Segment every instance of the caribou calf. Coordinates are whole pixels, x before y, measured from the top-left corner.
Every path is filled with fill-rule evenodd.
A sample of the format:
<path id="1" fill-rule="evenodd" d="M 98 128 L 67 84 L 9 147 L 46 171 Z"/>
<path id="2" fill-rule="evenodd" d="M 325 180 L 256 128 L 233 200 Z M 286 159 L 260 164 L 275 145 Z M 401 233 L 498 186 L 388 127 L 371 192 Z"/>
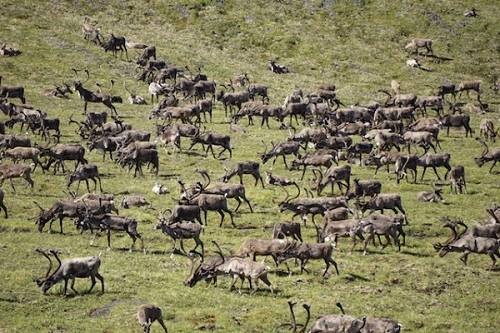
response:
<path id="1" fill-rule="evenodd" d="M 154 305 L 150 304 L 144 304 L 140 305 L 137 311 L 136 316 L 140 326 L 142 327 L 145 333 L 151 333 L 151 326 L 156 320 L 161 325 L 165 333 L 169 333 L 168 332 L 163 320 L 162 312 L 160 308 Z"/>
<path id="2" fill-rule="evenodd" d="M 32 168 L 28 166 L 21 164 L 4 164 L 0 166 L 0 186 L 2 186 L 5 179 L 9 179 L 10 184 L 14 192 L 16 192 L 14 185 L 12 181 L 15 178 L 23 178 L 30 186 L 32 188 L 34 187 L 34 183 L 31 177 Z"/>
<path id="3" fill-rule="evenodd" d="M 298 241 L 303 242 L 301 234 L 301 227 L 300 223 L 292 222 L 279 222 L 274 225 L 273 230 L 273 239 L 282 239 L 287 237 L 291 237 L 293 240 L 297 240 Z"/>
<path id="4" fill-rule="evenodd" d="M 449 175 L 450 187 L 450 192 L 457 194 L 458 193 L 462 194 L 463 192 L 467 193 L 465 177 L 465 170 L 463 166 L 462 165 L 458 165 L 454 167 L 450 171 Z"/>
<path id="5" fill-rule="evenodd" d="M 359 197 L 370 196 L 372 197 L 378 195 L 381 191 L 382 185 L 380 181 L 372 180 L 360 180 L 356 178 L 355 180 L 354 178 L 354 192 L 349 193 L 348 196 L 349 198 L 354 197 Z"/>
<path id="6" fill-rule="evenodd" d="M 3 153 L 3 157 L 9 158 L 15 163 L 20 160 L 30 160 L 33 162 L 34 166 L 32 171 L 34 172 L 37 166 L 41 164 L 39 160 L 40 150 L 36 148 L 26 147 L 17 147 L 5 150 Z M 43 167 L 42 170 L 44 172 Z"/>
<path id="7" fill-rule="evenodd" d="M 76 171 L 75 171 L 68 177 L 67 188 L 69 189 L 72 184 L 77 181 L 78 182 L 76 192 L 77 194 L 78 192 L 81 181 L 85 181 L 88 193 L 90 193 L 89 183 L 88 180 L 92 180 L 94 183 L 94 192 L 97 188 L 97 181 L 99 184 L 99 188 L 101 192 L 103 192 L 102 187 L 101 181 L 97 166 L 92 164 L 88 164 L 86 165 L 82 165 L 78 167 Z"/>
<path id="8" fill-rule="evenodd" d="M 370 211 L 370 215 L 374 210 L 380 210 L 383 215 L 384 209 L 388 209 L 392 210 L 397 215 L 399 210 L 406 218 L 406 213 L 402 205 L 401 195 L 396 193 L 382 193 L 371 199 L 367 202 L 363 203 L 359 203 L 360 208 L 362 213 L 368 210 Z"/>
<path id="9" fill-rule="evenodd" d="M 277 257 L 285 251 L 291 246 L 294 246 L 294 242 L 286 240 L 280 239 L 246 239 L 241 245 L 237 253 L 237 257 L 245 257 L 250 256 L 255 262 L 257 256 L 271 256 L 276 264 L 278 266 Z"/>
<path id="10" fill-rule="evenodd" d="M 294 258 L 298 259 L 300 263 L 301 275 L 304 271 L 308 272 L 305 267 L 306 263 L 310 260 L 317 260 L 321 259 L 324 260 L 326 267 L 324 272 L 322 276 L 325 277 L 331 264 L 333 264 L 336 270 L 337 276 L 339 273 L 337 264 L 332 258 L 332 252 L 335 247 L 333 244 L 325 243 L 301 243 L 291 247 L 278 256 L 278 263 L 283 262 L 289 259 Z"/>
<path id="11" fill-rule="evenodd" d="M 500 129 L 495 130 L 495 127 L 493 121 L 489 119 L 482 119 L 480 123 L 480 130 L 479 132 L 480 136 L 484 136 L 485 141 L 486 140 L 492 140 L 494 143 Z"/>
<path id="12" fill-rule="evenodd" d="M 417 201 L 423 202 L 427 202 L 436 203 L 444 201 L 444 199 L 442 195 L 443 190 L 440 188 L 434 188 L 434 190 L 432 191 L 422 191 L 417 193 Z"/>
<path id="13" fill-rule="evenodd" d="M 121 201 L 120 206 L 125 209 L 128 209 L 134 207 L 141 207 L 146 206 L 151 207 L 151 204 L 144 196 L 140 195 L 130 195 L 128 196 L 124 196 Z"/>

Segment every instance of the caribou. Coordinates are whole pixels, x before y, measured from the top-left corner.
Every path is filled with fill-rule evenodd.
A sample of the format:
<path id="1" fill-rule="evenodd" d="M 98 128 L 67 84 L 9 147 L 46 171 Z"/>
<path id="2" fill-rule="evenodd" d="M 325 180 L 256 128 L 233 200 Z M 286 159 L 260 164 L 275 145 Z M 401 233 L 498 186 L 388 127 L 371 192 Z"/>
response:
<path id="1" fill-rule="evenodd" d="M 80 97 L 84 100 L 84 112 L 87 113 L 87 103 L 101 103 L 108 107 L 117 117 L 118 114 L 116 109 L 113 104 L 113 100 L 111 95 L 99 93 L 95 93 L 83 87 L 83 83 L 89 80 L 89 71 L 86 69 L 84 70 L 87 75 L 87 80 L 83 82 L 77 81 L 74 82 L 74 89 L 78 92 Z M 77 74 L 79 70 L 72 69 Z"/>
<path id="2" fill-rule="evenodd" d="M 48 209 L 43 209 L 35 200 L 34 202 L 36 206 L 41 210 L 35 221 L 39 232 L 42 232 L 46 223 L 49 223 L 49 232 L 52 232 L 52 221 L 59 218 L 60 228 L 60 233 L 63 234 L 63 229 L 62 222 L 65 217 L 72 218 L 80 218 L 86 210 L 98 214 L 108 213 L 112 211 L 118 214 L 118 210 L 115 208 L 113 200 L 111 198 L 101 197 L 92 197 L 95 195 L 87 196 L 83 197 L 78 200 L 58 200 Z"/>
<path id="3" fill-rule="evenodd" d="M 24 87 L 20 86 L 3 86 L 1 85 L 3 76 L 0 76 L 0 98 L 19 98 L 24 105 L 26 101 L 24 93 Z"/>
<path id="4" fill-rule="evenodd" d="M 496 265 L 496 257 L 500 257 L 500 241 L 498 238 L 498 230 L 495 238 L 487 237 L 476 235 L 472 232 L 468 232 L 468 228 L 463 222 L 457 223 L 447 221 L 443 226 L 451 229 L 452 235 L 444 244 L 438 243 L 432 244 L 440 257 L 444 257 L 450 252 L 461 252 L 463 253 L 460 259 L 467 266 L 467 260 L 470 253 L 485 254 L 489 255 L 492 261 L 490 269 L 494 269 Z M 457 231 L 457 224 L 463 225 L 464 229 L 459 234 Z"/>
<path id="5" fill-rule="evenodd" d="M 252 175 L 255 180 L 254 186 L 258 186 L 257 185 L 259 181 L 264 189 L 264 183 L 261 175 L 260 174 L 260 167 L 258 162 L 250 161 L 244 161 L 242 162 L 238 162 L 235 166 L 230 169 L 224 167 L 226 172 L 222 178 L 221 177 L 222 182 L 226 183 L 233 177 L 237 175 L 240 180 L 240 184 L 243 185 L 243 175 L 246 174 Z"/>
<path id="6" fill-rule="evenodd" d="M 48 160 L 45 166 L 41 165 L 43 169 L 48 170 L 53 163 L 54 165 L 54 173 L 55 175 L 60 166 L 63 172 L 65 172 L 65 166 L 64 161 L 71 160 L 76 161 L 75 168 L 76 171 L 80 164 L 88 164 L 87 160 L 84 158 L 85 154 L 85 149 L 82 145 L 78 144 L 57 144 L 54 146 L 49 148 L 45 148 L 39 147 L 41 152 L 40 157 L 48 156 Z"/>
<path id="7" fill-rule="evenodd" d="M 162 310 L 158 307 L 154 305 L 150 304 L 143 304 L 139 306 L 136 315 L 139 324 L 143 329 L 144 333 L 151 333 L 151 326 L 156 320 L 161 325 L 165 333 L 169 333 L 168 332 L 163 320 Z"/>
<path id="8" fill-rule="evenodd" d="M 288 248 L 284 252 L 279 254 L 277 261 L 279 263 L 283 262 L 289 259 L 298 259 L 300 263 L 300 271 L 301 275 L 304 271 L 308 272 L 305 267 L 306 263 L 310 260 L 324 260 L 326 266 L 323 274 L 322 275 L 324 278 L 327 274 L 331 263 L 333 265 L 338 276 L 339 274 L 337 263 L 333 260 L 332 255 L 335 245 L 327 243 L 301 243 Z"/>
<path id="9" fill-rule="evenodd" d="M 86 210 L 84 214 L 80 214 L 74 222 L 76 227 L 82 231 L 87 230 L 93 231 L 94 230 L 105 231 L 107 234 L 108 249 L 111 249 L 111 231 L 126 232 L 132 240 L 132 244 L 129 250 L 132 253 L 137 239 L 141 240 L 141 248 L 145 254 L 144 243 L 141 234 L 138 233 L 137 228 L 138 223 L 135 219 L 109 214 L 97 215 L 85 206 Z"/>
<path id="10" fill-rule="evenodd" d="M 490 152 L 489 148 L 486 143 L 482 140 L 478 138 L 476 139 L 483 145 L 484 149 L 480 157 L 474 158 L 475 161 L 478 166 L 481 167 L 486 163 L 489 162 L 493 162 L 492 165 L 489 170 L 489 173 L 492 173 L 494 167 L 495 167 L 496 163 L 500 161 L 500 148 L 495 148 L 491 151 Z"/>
<path id="11" fill-rule="evenodd" d="M 189 197 L 179 199 L 179 204 L 184 205 L 194 205 L 198 206 L 200 210 L 204 212 L 204 221 L 207 226 L 207 211 L 217 211 L 221 217 L 219 227 L 221 227 L 224 221 L 225 215 L 224 213 L 228 213 L 230 216 L 232 226 L 236 227 L 233 218 L 233 214 L 228 208 L 226 195 L 212 194 L 197 193 Z"/>
<path id="12" fill-rule="evenodd" d="M 183 244 L 183 240 L 188 239 L 193 239 L 196 244 L 194 248 L 189 252 L 196 253 L 196 250 L 200 245 L 201 249 L 201 257 L 204 258 L 204 245 L 200 238 L 200 235 L 203 227 L 199 224 L 190 222 L 181 222 L 167 223 L 168 220 L 161 216 L 160 217 L 159 222 L 155 227 L 156 230 L 160 230 L 166 235 L 170 237 L 174 241 L 173 247 L 173 251 L 176 252 L 176 244 L 177 240 L 180 240 L 180 246 L 183 254 L 187 254 Z"/>
<path id="13" fill-rule="evenodd" d="M 196 191 L 201 193 L 225 195 L 229 199 L 234 198 L 238 203 L 235 212 L 237 212 L 243 200 L 247 204 L 249 208 L 251 213 L 253 213 L 253 209 L 251 204 L 246 195 L 246 191 L 244 185 L 240 184 L 217 183 L 210 185 L 211 180 L 208 171 L 198 169 L 197 172 L 200 173 L 206 182 L 205 184 L 197 183 L 196 187 L 197 187 Z"/>
<path id="14" fill-rule="evenodd" d="M 59 251 L 53 250 L 45 250 L 39 248 L 35 250 L 49 260 L 49 267 L 44 277 L 39 278 L 34 281 L 39 286 L 45 295 L 51 287 L 61 281 L 64 281 L 64 295 L 67 294 L 68 281 L 71 280 L 70 288 L 78 295 L 78 291 L 74 288 L 75 278 L 91 278 L 91 286 L 87 293 L 90 293 L 96 284 L 96 277 L 101 283 L 101 293 L 104 293 L 104 278 L 99 273 L 101 262 L 100 256 L 96 256 L 66 259 L 61 261 L 59 257 Z M 53 255 L 59 264 L 57 268 L 51 273 L 52 265 L 52 261 L 49 255 Z"/>
<path id="15" fill-rule="evenodd" d="M 216 245 L 218 248 L 217 257 L 212 257 L 207 260 L 202 262 L 196 266 L 194 260 L 192 260 L 192 265 L 190 275 L 184 282 L 185 286 L 194 287 L 200 280 L 213 280 L 215 284 L 217 275 L 230 275 L 232 278 L 232 282 L 229 289 L 232 290 L 238 278 L 243 282 L 246 278 L 249 282 L 252 293 L 256 291 L 253 286 L 257 284 L 260 279 L 270 290 L 273 293 L 272 285 L 267 276 L 268 274 L 268 269 L 264 264 L 255 262 L 250 260 L 237 257 L 230 257 L 224 256 L 218 245 Z"/>
<path id="16" fill-rule="evenodd" d="M 286 159 L 286 155 L 293 155 L 298 156 L 300 145 L 298 142 L 292 141 L 288 141 L 276 144 L 271 141 L 272 148 L 268 151 L 266 144 L 265 150 L 261 155 L 261 159 L 263 164 L 267 163 L 273 157 L 273 166 L 274 166 L 278 157 L 282 155 L 283 163 L 288 170 L 288 167 Z"/>
<path id="17" fill-rule="evenodd" d="M 102 187 L 101 181 L 97 166 L 89 164 L 87 165 L 83 165 L 81 166 L 71 174 L 68 177 L 67 188 L 69 189 L 72 184 L 77 181 L 78 182 L 76 192 L 77 194 L 78 192 L 81 181 L 85 181 L 88 193 L 90 193 L 89 183 L 88 180 L 92 180 L 94 183 L 94 192 L 97 188 L 97 181 L 99 184 L 99 188 L 101 192 L 103 192 Z"/>
<path id="18" fill-rule="evenodd" d="M 32 168 L 29 166 L 21 164 L 2 164 L 0 167 L 0 188 L 6 179 L 8 179 L 13 190 L 15 194 L 16 192 L 12 179 L 16 178 L 23 178 L 28 184 L 32 188 L 34 187 L 34 183 L 31 177 Z"/>

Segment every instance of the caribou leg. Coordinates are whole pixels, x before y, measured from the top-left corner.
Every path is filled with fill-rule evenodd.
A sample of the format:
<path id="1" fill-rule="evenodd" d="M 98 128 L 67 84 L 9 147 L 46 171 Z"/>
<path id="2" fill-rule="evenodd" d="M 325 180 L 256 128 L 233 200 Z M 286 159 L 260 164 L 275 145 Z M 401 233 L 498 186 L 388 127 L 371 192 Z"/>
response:
<path id="1" fill-rule="evenodd" d="M 497 162 L 496 160 L 495 160 L 492 165 L 490 169 L 489 168 L 489 173 L 492 173 L 493 169 L 495 166 Z"/>
<path id="2" fill-rule="evenodd" d="M 466 250 L 463 255 L 459 258 L 464 264 L 464 265 L 468 265 L 467 264 L 468 255 L 470 254 L 470 251 Z"/>
<path id="3" fill-rule="evenodd" d="M 244 197 L 241 198 L 246 202 L 249 207 L 251 213 L 253 213 L 253 209 L 250 202 L 246 197 L 245 195 Z"/>
<path id="4" fill-rule="evenodd" d="M 435 174 L 436 174 L 437 178 L 439 179 L 437 180 L 441 180 L 439 175 L 435 166 L 432 166 L 433 169 Z"/>
<path id="5" fill-rule="evenodd" d="M 234 274 L 232 276 L 232 280 L 229 290 L 232 291 L 236 282 L 238 278 L 238 275 Z"/>
<path id="6" fill-rule="evenodd" d="M 188 254 L 187 253 L 184 247 L 183 243 L 183 239 L 180 239 L 180 245 L 181 249 L 184 254 Z"/>
<path id="7" fill-rule="evenodd" d="M 89 293 L 93 290 L 93 289 L 96 283 L 96 280 L 94 275 L 92 274 L 90 275 L 91 281 L 91 285 L 88 291 L 86 292 Z"/>
<path id="8" fill-rule="evenodd" d="M 496 261 L 495 254 L 493 253 L 489 253 L 489 255 L 492 260 L 492 267 L 491 265 L 490 270 L 493 270 L 496 266 Z M 500 258 L 500 255 L 499 256 Z"/>
<path id="9" fill-rule="evenodd" d="M 100 292 L 104 293 L 104 278 L 97 272 L 96 271 L 95 276 L 96 278 L 100 280 L 101 284 L 102 291 Z"/>
<path id="10" fill-rule="evenodd" d="M 3 203 L 0 203 L 0 208 L 3 209 L 5 216 L 6 220 L 8 217 L 7 209 Z"/>
<path id="11" fill-rule="evenodd" d="M 69 278 L 65 278 L 64 281 L 64 294 L 66 297 L 67 293 L 68 279 Z"/>
<path id="12" fill-rule="evenodd" d="M 306 170 L 306 165 L 304 165 L 303 171 L 301 176 L 301 180 L 305 179 L 304 178 L 304 177 Z"/>
<path id="13" fill-rule="evenodd" d="M 12 188 L 14 193 L 16 193 L 15 187 L 14 187 L 12 178 L 9 178 L 9 182 Z"/>
<path id="14" fill-rule="evenodd" d="M 217 212 L 221 215 L 221 220 L 219 226 L 220 227 L 222 227 L 225 216 L 222 210 L 218 210 Z"/>
<path id="15" fill-rule="evenodd" d="M 59 217 L 60 229 L 60 233 L 63 234 L 63 225 L 62 227 L 63 217 L 61 216 Z"/>
<path id="16" fill-rule="evenodd" d="M 75 283 L 75 279 L 74 276 L 71 280 L 70 287 L 72 291 L 76 294 L 79 294 L 77 290 L 74 287 Z"/>
<path id="17" fill-rule="evenodd" d="M 111 229 L 109 228 L 108 227 L 107 234 L 108 250 L 111 249 Z"/>
<path id="18" fill-rule="evenodd" d="M 334 258 L 328 257 L 328 261 L 329 260 L 331 264 L 333 264 L 334 267 L 336 271 L 337 275 L 339 275 L 339 272 L 337 264 L 333 259 Z"/>
<path id="19" fill-rule="evenodd" d="M 325 263 L 326 267 L 324 272 L 322 276 L 325 277 L 327 273 L 330 266 L 330 260 L 329 262 L 328 258 L 324 258 Z"/>
<path id="20" fill-rule="evenodd" d="M 425 166 L 424 165 L 424 169 L 421 176 L 421 182 L 423 180 L 427 167 Z"/>
<path id="21" fill-rule="evenodd" d="M 237 212 L 241 204 L 241 201 L 239 197 L 237 196 L 233 198 L 238 202 L 236 209 L 235 207 L 235 212 Z"/>

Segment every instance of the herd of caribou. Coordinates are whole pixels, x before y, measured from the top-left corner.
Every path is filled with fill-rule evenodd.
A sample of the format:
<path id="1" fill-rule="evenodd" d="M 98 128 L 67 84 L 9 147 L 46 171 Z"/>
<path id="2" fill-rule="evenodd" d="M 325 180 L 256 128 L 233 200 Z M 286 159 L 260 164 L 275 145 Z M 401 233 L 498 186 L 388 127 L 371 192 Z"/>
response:
<path id="1" fill-rule="evenodd" d="M 137 130 L 122 120 L 115 105 L 123 102 L 122 97 L 112 94 L 113 80 L 108 93 L 99 83 L 96 91 L 89 89 L 90 72 L 86 69 L 72 69 L 76 80 L 58 85 L 44 94 L 49 97 L 67 98 L 76 91 L 83 102 L 83 120 L 75 120 L 73 112 L 68 121 L 85 144 L 61 143 L 61 120 L 25 103 L 25 87 L 4 86 L 0 75 L 0 110 L 9 119 L 0 123 L 0 156 L 13 162 L 0 164 L 0 184 L 8 179 L 14 192 L 13 178 L 22 178 L 33 188 L 32 176 L 38 166 L 41 172 L 66 173 L 67 161 L 75 161 L 74 171 L 68 174 L 66 191 L 71 198 L 58 200 L 48 209 L 41 207 L 35 222 L 40 233 L 48 222 L 50 231 L 53 220 L 59 220 L 61 235 L 65 218 L 73 219 L 75 227 L 82 233 L 106 232 L 109 248 L 112 232 L 126 232 L 132 240 L 131 252 L 138 238 L 146 254 L 142 236 L 138 231 L 139 221 L 119 214 L 114 194 L 103 194 L 99 166 L 87 162 L 86 153 L 96 150 L 130 172 L 142 177 L 144 166 L 157 175 L 160 168 L 160 145 L 179 155 L 200 146 L 205 157 L 232 159 L 231 135 L 207 130 L 218 102 L 223 108 L 231 131 L 245 131 L 237 124 L 245 117 L 252 126 L 254 117 L 261 117 L 261 127 L 275 127 L 290 134 L 283 142 L 263 142 L 264 150 L 260 155 L 260 161 L 237 161 L 214 183 L 210 176 L 218 170 L 195 169 L 200 179 L 188 185 L 178 178 L 180 193 L 177 203 L 160 214 L 155 228 L 174 240 L 174 251 L 187 256 L 193 265 L 184 285 L 194 287 L 200 280 L 215 284 L 218 276 L 231 276 L 233 289 L 238 279 L 248 282 L 253 294 L 261 281 L 274 294 L 269 267 L 255 260 L 257 256 L 271 256 L 276 266 L 295 260 L 303 273 L 309 260 L 321 260 L 326 264 L 322 276 L 327 278 L 330 265 L 340 274 L 332 255 L 341 236 L 351 238 L 353 250 L 358 242 L 363 242 L 363 253 L 368 254 L 368 244 L 386 246 L 393 244 L 400 250 L 405 244 L 405 226 L 410 223 L 400 194 L 383 192 L 383 184 L 377 180 L 352 179 L 352 166 L 373 167 L 376 175 L 380 168 L 395 175 L 395 181 L 418 182 L 418 169 L 422 181 L 428 168 L 432 169 L 436 177 L 432 190 L 418 193 L 417 200 L 425 202 L 443 202 L 443 184 L 451 185 L 451 193 L 464 194 L 467 190 L 464 166 L 453 164 L 451 154 L 443 151 L 440 142 L 440 131 L 464 128 L 466 137 L 474 135 L 469 116 L 458 101 L 463 93 L 475 92 L 481 111 L 488 111 L 487 105 L 481 102 L 481 81 L 467 81 L 439 86 L 431 96 L 418 96 L 412 93 L 400 93 L 400 83 L 392 80 L 391 88 L 378 91 L 387 97 L 384 101 L 347 106 L 341 101 L 333 84 L 319 85 L 313 92 L 293 91 L 281 105 L 270 105 L 269 86 L 251 82 L 247 74 L 241 74 L 223 84 L 210 79 L 199 68 L 197 73 L 158 58 L 154 46 L 127 42 L 124 37 L 112 35 L 106 42 L 96 24 L 86 17 L 82 27 L 85 39 L 114 54 L 124 52 L 128 60 L 127 48 L 143 50 L 137 61 L 137 79 L 148 85 L 150 103 L 157 102 L 149 114 L 154 133 Z M 207 212 L 218 212 L 221 226 L 228 214 L 232 226 L 236 228 L 235 215 L 243 202 L 253 214 L 252 201 L 247 197 L 243 175 L 253 176 L 256 185 L 281 187 L 287 196 L 276 205 L 281 213 L 289 212 L 303 221 L 276 223 L 269 238 L 245 240 L 233 255 L 225 254 L 214 240 L 215 255 L 205 256 L 203 229 L 207 227 Z M 500 253 L 500 206 L 487 210 L 491 218 L 486 223 L 469 228 L 463 221 L 444 217 L 444 226 L 452 230 L 452 236 L 443 243 L 433 244 L 442 257 L 451 252 L 460 252 L 465 265 L 470 252 L 491 256 L 493 268 Z M 36 249 L 50 262 L 45 277 L 35 280 L 44 293 L 57 283 L 63 280 L 66 295 L 68 280 L 73 291 L 75 278 L 91 278 L 91 291 L 99 279 L 104 293 L 104 279 L 99 273 L 100 257 L 60 259 L 58 250 Z M 388 318 L 354 317 L 343 314 L 318 317 L 308 332 L 400 332 L 401 324 Z M 474 159 L 479 167 L 491 162 L 490 174 L 500 159 L 500 148 L 490 149 L 487 142 L 495 142 L 498 132 L 492 119 L 483 118 L 480 124 L 478 140 L 485 150 Z M 157 319 L 166 332 L 160 309 L 152 305 L 140 306 L 137 316 L 146 333 Z M 260 170 L 268 162 L 274 165 L 278 160 L 290 171 L 300 171 L 300 180 Z M 144 196 L 123 197 L 121 209 L 151 205 Z M 16 126 L 39 136 L 47 145 L 32 144 L 30 138 L 6 133 Z M 310 305 L 303 304 L 308 316 L 305 324 L 296 324 L 293 304 L 289 302 L 293 322 L 287 325 L 295 332 L 306 332 L 310 314 Z M 300 229 L 306 225 L 308 215 L 317 233 L 315 242 L 304 242 Z M 423 48 L 432 54 L 432 40 L 413 39 L 405 49 Z M 146 105 L 148 100 L 132 92 L 125 86 L 130 104 Z M 272 61 L 268 68 L 278 74 L 288 73 L 289 69 Z M 89 103 L 102 104 L 109 110 L 100 112 L 86 110 Z M 193 239 L 196 247 L 186 252 L 182 241 Z M 4 201 L 5 191 L 0 189 L 0 207 L 8 218 Z M 82 180 L 86 183 L 88 194 L 77 197 Z M 92 193 L 88 181 L 94 182 L 94 192 L 99 185 L 100 194 Z M 234 210 L 227 204 L 230 198 L 238 203 Z M 156 194 L 166 193 L 161 186 L 154 186 Z M 59 266 L 52 271 L 52 256 Z M 447 171 L 442 178 L 438 171 L 439 167 Z M 240 183 L 229 183 L 236 175 Z M 12 99 L 19 99 L 22 104 L 13 104 Z M 386 215 L 383 211 L 392 211 L 396 215 Z M 330 196 L 321 195 L 329 189 Z M 70 188 L 76 182 L 76 191 Z"/>

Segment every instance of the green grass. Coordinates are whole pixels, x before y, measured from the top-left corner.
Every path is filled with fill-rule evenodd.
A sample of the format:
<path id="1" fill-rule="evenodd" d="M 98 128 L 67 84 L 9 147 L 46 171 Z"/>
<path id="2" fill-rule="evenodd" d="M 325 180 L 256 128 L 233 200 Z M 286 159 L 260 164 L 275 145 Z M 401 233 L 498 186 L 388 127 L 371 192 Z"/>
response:
<path id="1" fill-rule="evenodd" d="M 33 199 L 48 208 L 58 198 L 65 198 L 65 176 L 35 173 L 35 190 L 29 191 L 17 180 L 17 196 L 7 185 L 3 187 L 11 218 L 1 220 L 0 233 L 0 332 L 140 332 L 132 313 L 141 302 L 152 302 L 162 307 L 169 329 L 173 332 L 191 332 L 204 329 L 220 332 L 270 332 L 288 317 L 286 302 L 289 298 L 312 303 L 313 316 L 338 312 L 334 304 L 340 300 L 349 314 L 398 318 L 407 332 L 496 332 L 500 330 L 498 321 L 500 282 L 498 273 L 484 270 L 491 263 L 487 257 L 471 255 L 469 266 L 463 267 L 455 253 L 442 258 L 436 256 L 431 243 L 448 237 L 438 221 L 440 215 L 460 216 L 470 223 L 485 218 L 484 209 L 500 199 L 499 178 L 474 164 L 473 158 L 482 152 L 479 144 L 453 129 L 450 138 L 441 134 L 443 150 L 452 153 L 452 163 L 465 165 L 469 195 L 452 196 L 445 190 L 446 204 L 418 204 L 415 193 L 429 188 L 434 176 L 429 172 L 422 184 L 397 186 L 393 176 L 382 173 L 373 178 L 373 169 L 353 167 L 354 177 L 381 179 L 384 192 L 401 192 L 409 218 L 407 245 L 400 254 L 392 248 L 362 256 L 360 252 L 348 253 L 348 243 L 342 240 L 334 256 L 339 264 L 340 274 L 323 281 L 321 263 L 309 263 L 312 273 L 282 277 L 273 273 L 269 276 L 278 291 L 274 296 L 263 290 L 255 294 L 228 292 L 229 280 L 222 278 L 218 287 L 199 285 L 192 289 L 182 286 L 191 266 L 186 258 L 165 253 L 172 243 L 153 229 L 157 212 L 139 209 L 124 210 L 120 213 L 138 218 L 149 254 L 118 250 L 130 246 L 128 237 L 113 236 L 114 249 L 108 252 L 102 237 L 91 247 L 89 235 L 80 235 L 65 221 L 65 235 L 35 232 L 34 218 L 38 212 Z M 42 97 L 42 92 L 56 83 L 73 80 L 71 67 L 90 68 L 91 80 L 86 84 L 93 89 L 95 81 L 106 82 L 111 76 L 118 82 L 114 92 L 124 96 L 123 81 L 146 97 L 148 87 L 133 80 L 135 64 L 115 58 L 83 40 L 80 29 L 83 16 L 88 15 L 100 23 L 103 32 L 124 35 L 130 40 L 156 46 L 160 57 L 180 66 L 203 67 L 203 71 L 219 82 L 246 71 L 253 80 L 269 85 L 272 104 L 281 103 L 286 94 L 298 86 L 309 92 L 320 83 L 336 83 L 342 101 L 347 104 L 384 99 L 376 90 L 389 85 L 390 79 L 399 79 L 403 91 L 426 95 L 446 80 L 454 82 L 467 79 L 483 79 L 483 98 L 495 112 L 486 116 L 498 120 L 498 98 L 488 88 L 499 69 L 499 6 L 492 1 L 287 1 L 278 2 L 258 1 L 21 1 L 3 0 L 0 18 L 1 39 L 20 48 L 24 53 L 18 58 L 0 58 L 0 72 L 6 85 L 23 84 L 26 88 L 28 102 L 52 116 L 62 118 L 64 142 L 79 142 L 73 127 L 66 124 L 71 113 L 80 118 L 84 103 L 74 94 L 68 101 Z M 223 175 L 223 162 L 181 154 L 167 154 L 162 148 L 160 174 L 134 178 L 96 153 L 86 153 L 90 162 L 97 163 L 103 174 L 103 188 L 110 193 L 126 191 L 144 194 L 158 210 L 172 206 L 177 192 L 176 177 L 192 183 L 196 178 L 192 170 L 199 166 L 212 170 L 213 178 Z M 67 298 L 60 296 L 61 286 L 57 286 L 45 297 L 31 280 L 44 273 L 45 261 L 32 250 L 39 246 L 61 248 L 65 257 L 104 254 L 101 271 L 106 283 L 106 293 L 100 297 L 95 293 Z M 248 195 L 257 213 L 248 215 L 245 205 L 235 221 L 242 229 L 218 228 L 218 215 L 209 213 L 209 226 L 202 237 L 209 249 L 211 240 L 217 240 L 226 251 L 235 252 L 242 240 L 251 237 L 270 238 L 270 225 L 291 217 L 280 214 L 274 201 L 283 197 L 278 189 L 254 187 L 245 177 Z M 234 157 L 228 164 L 243 160 L 256 160 L 263 147 L 261 140 L 283 140 L 289 135 L 274 123 L 271 131 L 250 126 L 245 134 L 232 134 Z M 407 69 L 402 45 L 411 37 L 433 38 L 435 53 L 454 60 L 437 63 L 422 59 L 434 72 Z M 146 120 L 152 106 L 117 105 L 119 113 L 136 128 L 153 131 L 154 123 Z M 275 76 L 264 65 L 273 57 L 294 69 L 290 75 Z M 215 122 L 206 126 L 218 132 L 228 132 L 221 106 L 217 104 Z M 157 180 L 166 183 L 172 194 L 158 198 L 149 190 Z M 462 12 L 473 5 L 481 15 L 475 19 L 465 19 Z M 314 241 L 314 229 L 309 227 L 304 232 L 306 241 Z M 477 133 L 481 116 L 472 115 L 472 124 Z M 79 280 L 76 285 L 81 292 L 88 287 L 88 281 Z M 109 309 L 102 316 L 92 316 L 94 309 Z M 278 174 L 286 174 L 279 161 L 273 169 Z M 103 105 L 90 105 L 89 110 L 104 111 Z M 33 142 L 42 143 L 38 137 L 31 137 Z"/>

